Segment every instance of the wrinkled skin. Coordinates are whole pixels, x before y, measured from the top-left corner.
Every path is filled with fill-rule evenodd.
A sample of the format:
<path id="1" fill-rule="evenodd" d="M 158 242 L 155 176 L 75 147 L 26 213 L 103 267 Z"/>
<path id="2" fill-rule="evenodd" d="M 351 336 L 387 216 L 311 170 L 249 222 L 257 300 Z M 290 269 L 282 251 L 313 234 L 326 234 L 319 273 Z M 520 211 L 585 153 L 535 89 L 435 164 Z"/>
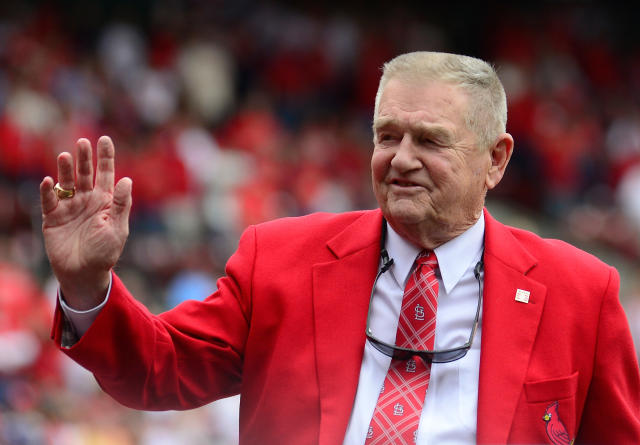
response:
<path id="1" fill-rule="evenodd" d="M 512 152 L 513 139 L 505 132 L 490 147 L 479 147 L 477 136 L 468 128 L 464 119 L 468 106 L 468 95 L 457 86 L 437 81 L 419 83 L 392 78 L 388 81 L 382 94 L 377 115 L 374 120 L 374 150 L 371 162 L 373 187 L 375 195 L 386 219 L 398 233 L 421 248 L 432 249 L 460 234 L 476 222 L 481 215 L 487 191 L 497 185 L 501 179 Z"/>
<path id="2" fill-rule="evenodd" d="M 97 143 L 97 169 L 94 182 L 91 143 L 85 139 L 77 141 L 77 156 L 74 175 L 74 160 L 69 152 L 60 153 L 57 160 L 59 185 L 64 189 L 76 189 L 75 196 L 69 199 L 58 199 L 53 188 L 54 182 L 51 177 L 44 178 L 40 186 L 43 223 L 42 227 L 46 251 L 67 303 L 73 308 L 81 310 L 93 308 L 105 298 L 110 279 L 110 271 L 120 256 L 129 232 L 128 221 L 131 204 L 132 181 L 128 178 L 123 178 L 114 186 L 114 166 L 115 148 L 110 138 L 103 136 Z"/>

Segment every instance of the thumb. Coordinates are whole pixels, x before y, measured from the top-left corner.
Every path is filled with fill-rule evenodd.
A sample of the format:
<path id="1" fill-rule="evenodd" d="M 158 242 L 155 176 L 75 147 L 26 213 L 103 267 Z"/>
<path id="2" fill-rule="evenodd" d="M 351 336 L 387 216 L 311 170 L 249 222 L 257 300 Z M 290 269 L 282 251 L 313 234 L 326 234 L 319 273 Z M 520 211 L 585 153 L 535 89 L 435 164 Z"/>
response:
<path id="1" fill-rule="evenodd" d="M 111 209 L 111 216 L 117 226 L 127 234 L 129 229 L 128 223 L 130 211 L 132 203 L 132 180 L 126 177 L 119 180 L 115 186 L 113 194 L 113 205 Z"/>

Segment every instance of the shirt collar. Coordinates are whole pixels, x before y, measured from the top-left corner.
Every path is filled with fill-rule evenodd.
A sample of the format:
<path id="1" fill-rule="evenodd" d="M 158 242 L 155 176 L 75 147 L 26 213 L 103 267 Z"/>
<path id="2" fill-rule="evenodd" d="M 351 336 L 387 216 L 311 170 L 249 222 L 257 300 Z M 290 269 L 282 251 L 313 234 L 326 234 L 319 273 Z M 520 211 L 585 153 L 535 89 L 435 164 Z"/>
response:
<path id="1" fill-rule="evenodd" d="M 458 236 L 436 248 L 434 252 L 438 260 L 440 275 L 446 291 L 449 295 L 471 264 L 480 258 L 484 243 L 485 220 L 482 215 L 474 225 Z M 421 249 L 401 237 L 387 222 L 387 237 L 385 246 L 390 256 L 394 261 L 391 271 L 397 283 L 404 289 L 416 257 Z"/>

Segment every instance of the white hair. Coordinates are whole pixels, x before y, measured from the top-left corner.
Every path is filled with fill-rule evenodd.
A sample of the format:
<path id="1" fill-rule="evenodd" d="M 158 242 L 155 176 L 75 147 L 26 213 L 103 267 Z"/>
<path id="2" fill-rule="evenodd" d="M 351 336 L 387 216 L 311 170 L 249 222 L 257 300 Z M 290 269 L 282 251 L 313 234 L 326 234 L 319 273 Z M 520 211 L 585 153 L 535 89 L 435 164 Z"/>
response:
<path id="1" fill-rule="evenodd" d="M 507 113 L 506 94 L 494 68 L 488 63 L 480 59 L 468 56 L 446 53 L 421 51 L 404 54 L 398 56 L 383 65 L 383 70 L 375 100 L 374 121 L 377 116 L 380 101 L 383 90 L 388 81 L 393 78 L 398 78 L 421 82 L 438 81 L 449 83 L 458 86 L 469 95 L 469 106 L 465 118 L 468 128 L 474 132 L 483 146 L 488 146 L 495 142 L 498 136 L 506 131 Z"/>

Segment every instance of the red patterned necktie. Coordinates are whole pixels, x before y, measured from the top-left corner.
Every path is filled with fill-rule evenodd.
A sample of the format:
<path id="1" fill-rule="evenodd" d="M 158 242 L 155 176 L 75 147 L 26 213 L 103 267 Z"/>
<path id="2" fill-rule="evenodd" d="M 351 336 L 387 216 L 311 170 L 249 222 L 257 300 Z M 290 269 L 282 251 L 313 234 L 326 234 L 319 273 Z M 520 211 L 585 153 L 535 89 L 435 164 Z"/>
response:
<path id="1" fill-rule="evenodd" d="M 405 360 L 392 359 L 387 375 L 383 384 L 367 434 L 365 445 L 384 444 L 405 444 L 410 445 L 415 443 L 423 404 L 429 383 L 431 366 L 418 357 Z M 434 349 L 438 286 L 438 282 L 435 273 L 437 260 L 433 252 L 422 251 L 416 259 L 416 267 L 408 279 L 404 293 L 396 337 L 396 346 L 414 349 Z"/>

